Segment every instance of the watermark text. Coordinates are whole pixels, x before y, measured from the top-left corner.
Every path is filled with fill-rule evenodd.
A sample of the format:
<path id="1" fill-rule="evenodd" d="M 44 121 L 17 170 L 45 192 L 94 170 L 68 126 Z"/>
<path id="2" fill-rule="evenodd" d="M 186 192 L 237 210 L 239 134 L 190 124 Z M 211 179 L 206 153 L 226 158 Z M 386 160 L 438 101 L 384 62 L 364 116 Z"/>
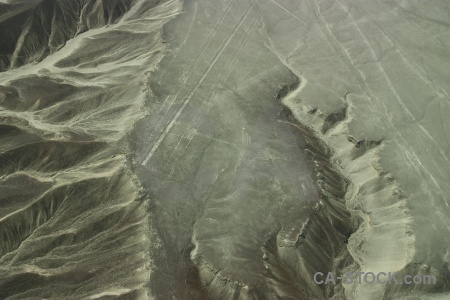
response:
<path id="1" fill-rule="evenodd" d="M 436 284 L 437 278 L 433 275 L 406 275 L 403 277 L 399 276 L 396 272 L 392 273 L 380 272 L 376 273 L 370 272 L 345 272 L 342 276 L 338 276 L 330 272 L 324 273 L 320 272 L 316 272 L 313 276 L 313 282 L 320 285 L 325 284 L 331 284 L 335 285 L 340 282 L 344 284 L 351 284 L 355 283 L 362 284 L 362 283 L 369 284 L 394 285 L 404 284 L 409 285 L 420 285 L 418 284 L 431 285 Z"/>

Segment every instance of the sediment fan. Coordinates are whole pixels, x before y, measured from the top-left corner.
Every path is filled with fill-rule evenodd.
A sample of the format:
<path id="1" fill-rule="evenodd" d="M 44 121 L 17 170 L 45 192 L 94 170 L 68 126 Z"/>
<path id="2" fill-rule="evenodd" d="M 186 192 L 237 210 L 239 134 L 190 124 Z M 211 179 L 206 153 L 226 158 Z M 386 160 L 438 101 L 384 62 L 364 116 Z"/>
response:
<path id="1" fill-rule="evenodd" d="M 446 299 L 450 298 L 450 169 L 449 25 L 447 1 L 418 1 L 240 0 L 0 0 L 0 299 Z M 315 280 L 318 273 L 339 276 L 347 272 L 396 273 L 399 279 L 411 276 L 413 284 L 379 284 L 333 281 L 326 285 Z M 437 279 L 431 284 L 417 282 L 428 278 Z"/>

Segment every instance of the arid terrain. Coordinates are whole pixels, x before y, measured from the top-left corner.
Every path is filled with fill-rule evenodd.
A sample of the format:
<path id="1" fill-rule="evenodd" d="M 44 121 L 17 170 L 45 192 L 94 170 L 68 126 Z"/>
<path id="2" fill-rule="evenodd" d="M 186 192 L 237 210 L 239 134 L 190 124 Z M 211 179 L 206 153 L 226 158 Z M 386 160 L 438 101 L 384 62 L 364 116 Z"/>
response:
<path id="1" fill-rule="evenodd" d="M 450 299 L 450 14 L 449 1 L 289 0 L 0 0 L 0 299 L 359 299 L 439 300 Z M 396 273 L 400 276 L 435 276 L 435 284 L 383 284 L 362 282 L 319 284 L 314 279 L 317 272 L 339 274 L 349 272 Z"/>

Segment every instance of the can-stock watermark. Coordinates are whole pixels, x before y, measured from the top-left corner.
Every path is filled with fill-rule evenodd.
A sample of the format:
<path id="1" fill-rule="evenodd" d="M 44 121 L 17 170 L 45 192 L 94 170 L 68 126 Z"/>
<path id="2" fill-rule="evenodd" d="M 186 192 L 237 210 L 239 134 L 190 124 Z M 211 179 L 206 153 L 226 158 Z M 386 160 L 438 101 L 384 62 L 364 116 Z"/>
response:
<path id="1" fill-rule="evenodd" d="M 340 282 L 344 284 L 352 284 L 356 282 L 359 284 L 366 283 L 364 284 L 399 285 L 403 284 L 410 285 L 417 285 L 421 284 L 428 285 L 435 285 L 437 280 L 434 275 L 406 275 L 401 277 L 395 272 L 380 272 L 376 273 L 372 272 L 346 272 L 341 276 L 337 276 L 333 272 L 328 272 L 325 274 L 321 272 L 316 272 L 313 276 L 313 282 L 320 285 L 325 284 L 331 284 L 335 285 Z"/>

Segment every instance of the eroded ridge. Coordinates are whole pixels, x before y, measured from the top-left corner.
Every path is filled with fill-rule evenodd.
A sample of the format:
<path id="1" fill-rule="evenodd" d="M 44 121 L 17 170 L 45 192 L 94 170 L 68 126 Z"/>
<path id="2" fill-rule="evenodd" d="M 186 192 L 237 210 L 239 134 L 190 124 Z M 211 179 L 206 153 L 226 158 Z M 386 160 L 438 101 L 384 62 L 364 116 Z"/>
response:
<path id="1" fill-rule="evenodd" d="M 314 174 L 316 186 L 319 192 L 320 201 L 316 204 L 312 213 L 298 237 L 297 241 L 291 245 L 284 244 L 279 234 L 267 243 L 266 250 L 268 254 L 266 264 L 272 275 L 271 282 L 282 295 L 289 295 L 289 287 L 283 283 L 283 266 L 290 266 L 289 269 L 295 273 L 297 286 L 304 287 L 299 290 L 291 290 L 290 295 L 294 300 L 296 295 L 303 295 L 304 300 L 318 297 L 342 299 L 344 295 L 343 286 L 339 285 L 320 286 L 311 281 L 316 272 L 329 272 L 340 273 L 353 263 L 353 259 L 347 249 L 348 240 L 358 227 L 361 219 L 350 212 L 346 205 L 345 197 L 349 184 L 349 180 L 341 174 L 331 162 L 332 152 L 314 133 L 311 129 L 297 121 L 288 108 L 284 107 L 285 120 L 281 118 L 280 122 L 285 122 L 298 129 L 299 133 L 305 137 L 306 142 L 305 153 L 308 157 L 306 161 Z"/>
<path id="2" fill-rule="evenodd" d="M 1 44 L 0 103 L 0 237 L 0 299 L 44 298 L 49 299 L 151 299 L 146 287 L 151 271 L 148 249 L 150 231 L 146 213 L 145 195 L 133 170 L 134 158 L 129 134 L 145 113 L 144 102 L 153 96 L 148 86 L 149 73 L 153 71 L 164 55 L 165 47 L 161 40 L 161 27 L 180 10 L 179 1 L 166 1 L 158 6 L 156 1 L 35 1 L 23 4 L 1 4 L 1 34 L 10 33 Z M 5 28 L 4 24 L 20 24 L 12 29 Z"/>
<path id="3" fill-rule="evenodd" d="M 198 269 L 203 288 L 212 299 L 245 299 L 249 298 L 272 299 L 341 299 L 345 297 L 342 285 L 319 285 L 313 282 L 313 277 L 316 272 L 331 272 L 340 273 L 354 263 L 347 249 L 348 240 L 358 227 L 361 218 L 352 214 L 346 206 L 345 197 L 349 182 L 331 163 L 332 152 L 310 129 L 297 121 L 285 106 L 278 115 L 278 122 L 293 128 L 293 134 L 299 136 L 299 147 L 297 151 L 304 152 L 308 169 L 302 171 L 312 174 L 315 183 L 314 188 L 318 193 L 314 195 L 315 199 L 289 217 L 291 221 L 282 220 L 274 230 L 267 233 L 265 241 L 260 244 L 259 251 L 248 254 L 255 257 L 251 265 L 254 270 L 246 269 L 247 277 L 243 277 L 236 272 L 230 272 L 217 266 L 222 263 L 209 261 L 210 251 L 216 251 L 212 243 L 207 247 L 201 245 L 203 241 L 198 241 L 199 237 L 194 237 L 197 248 L 192 252 L 191 257 Z M 292 74 L 292 82 L 281 89 L 274 98 L 279 101 L 299 87 L 299 79 Z M 237 254 L 243 261 L 247 260 L 246 252 L 254 248 L 252 241 L 248 246 L 244 246 Z M 245 201 L 245 195 L 235 195 Z M 233 264 L 234 256 L 228 258 Z M 279 202 L 283 198 L 274 198 Z M 299 204 L 305 200 L 298 199 Z"/>
<path id="4" fill-rule="evenodd" d="M 0 72 L 34 62 L 39 62 L 49 55 L 61 49 L 67 41 L 86 31 L 103 27 L 107 25 L 116 23 L 130 8 L 133 1 L 129 0 L 97 1 L 83 1 L 77 0 L 73 1 L 61 0 L 47 1 L 37 0 L 16 4 L 12 1 L 9 5 L 0 3 L 0 7 L 3 11 L 0 16 L 0 38 L 2 42 L 0 49 Z"/>
<path id="5" fill-rule="evenodd" d="M 351 272 L 396 272 L 400 278 L 409 274 L 425 274 L 432 275 L 442 280 L 434 285 L 422 285 L 417 288 L 422 294 L 442 291 L 445 292 L 447 288 L 444 274 L 426 264 L 413 264 L 405 262 L 412 259 L 414 251 L 413 249 L 414 235 L 411 227 L 413 219 L 407 204 L 409 197 L 403 190 L 394 176 L 383 169 L 380 164 L 380 155 L 386 145 L 382 139 L 370 140 L 362 138 L 356 138 L 350 129 L 355 122 L 355 109 L 351 102 L 355 96 L 346 94 L 342 99 L 345 109 L 344 118 L 330 127 L 327 123 L 329 113 L 322 113 L 317 107 L 301 104 L 301 92 L 284 101 L 295 113 L 297 119 L 301 120 L 334 151 L 331 157 L 332 164 L 348 179 L 349 186 L 345 197 L 347 207 L 353 218 L 359 220 L 357 229 L 348 240 L 347 249 L 351 256 L 353 261 L 343 270 Z M 392 295 L 402 295 L 406 297 L 409 293 L 410 286 L 396 285 L 389 286 L 361 284 L 355 283 L 345 286 L 344 295 L 350 299 L 355 298 L 354 294 L 364 294 L 375 298 L 382 294 L 388 297 Z M 382 241 L 382 245 L 393 245 L 388 247 L 378 245 Z M 400 258 L 404 259 L 400 264 Z M 324 131 L 324 127 L 329 129 Z"/>

